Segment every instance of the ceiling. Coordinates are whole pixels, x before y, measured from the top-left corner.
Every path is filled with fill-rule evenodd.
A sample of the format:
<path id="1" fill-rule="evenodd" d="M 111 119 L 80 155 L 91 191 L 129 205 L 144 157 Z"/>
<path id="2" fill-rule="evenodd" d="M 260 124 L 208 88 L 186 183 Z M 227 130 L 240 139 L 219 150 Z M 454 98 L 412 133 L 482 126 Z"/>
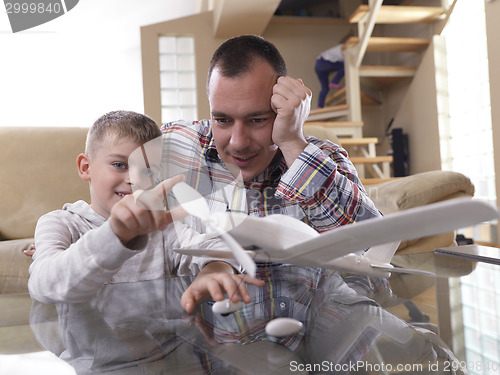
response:
<path id="1" fill-rule="evenodd" d="M 213 11 L 214 17 L 214 36 L 222 38 L 227 38 L 235 35 L 252 34 L 261 35 L 274 15 L 325 17 L 340 18 L 348 18 L 353 6 L 357 8 L 357 4 L 367 3 L 367 0 L 244 0 L 203 0 L 206 8 Z M 384 5 L 393 5 L 410 2 L 408 0 L 384 0 Z M 349 14 L 342 14 L 347 11 Z"/>
<path id="2" fill-rule="evenodd" d="M 214 18 L 214 33 L 216 37 L 227 38 L 235 35 L 254 34 L 258 35 L 262 34 L 270 21 L 280 3 L 280 0 L 253 0 L 249 1 L 233 0 L 220 0 L 214 2 L 213 10 Z"/>

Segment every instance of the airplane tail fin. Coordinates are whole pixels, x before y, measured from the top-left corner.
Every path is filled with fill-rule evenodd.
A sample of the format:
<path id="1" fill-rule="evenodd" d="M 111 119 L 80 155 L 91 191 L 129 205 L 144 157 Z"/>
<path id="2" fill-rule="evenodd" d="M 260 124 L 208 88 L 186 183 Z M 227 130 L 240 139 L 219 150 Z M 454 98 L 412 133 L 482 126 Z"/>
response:
<path id="1" fill-rule="evenodd" d="M 396 241 L 398 242 L 394 242 L 378 245 L 372 247 L 363 254 L 363 257 L 367 257 L 371 260 L 381 263 L 390 263 L 401 241 Z"/>

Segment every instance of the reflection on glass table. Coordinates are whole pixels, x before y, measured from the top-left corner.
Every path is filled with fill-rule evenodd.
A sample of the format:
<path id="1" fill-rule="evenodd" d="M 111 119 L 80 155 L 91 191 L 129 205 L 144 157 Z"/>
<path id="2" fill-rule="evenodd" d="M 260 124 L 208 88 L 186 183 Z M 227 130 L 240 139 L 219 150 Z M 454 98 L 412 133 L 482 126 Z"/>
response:
<path id="1" fill-rule="evenodd" d="M 88 303 L 47 305 L 33 301 L 30 314 L 30 327 L 39 343 L 75 368 L 78 374 L 303 374 L 327 373 L 382 374 L 409 373 L 422 374 L 463 373 L 465 369 L 474 374 L 499 373 L 494 370 L 498 363 L 498 322 L 486 337 L 477 337 L 477 329 L 484 325 L 481 306 L 465 301 L 478 289 L 468 281 L 482 268 L 471 261 L 430 254 L 395 257 L 400 266 L 409 266 L 435 272 L 437 277 L 406 275 L 395 275 L 391 278 L 392 294 L 386 292 L 367 298 L 354 291 L 355 284 L 349 277 L 342 279 L 337 273 L 286 266 L 268 267 L 262 277 L 267 281 L 264 288 L 249 287 L 253 302 L 234 313 L 227 315 L 214 314 L 211 309 L 213 301 L 207 301 L 198 307 L 194 314 L 186 314 L 180 306 L 180 296 L 193 279 L 189 278 L 174 278 L 130 283 L 105 285 Z M 293 317 L 305 325 L 297 334 L 279 338 L 266 336 L 265 323 L 277 317 Z M 489 349 L 471 357 L 470 348 L 485 345 Z M 467 320 L 471 315 L 476 319 L 471 327 Z M 460 282 L 464 292 L 456 291 Z"/>

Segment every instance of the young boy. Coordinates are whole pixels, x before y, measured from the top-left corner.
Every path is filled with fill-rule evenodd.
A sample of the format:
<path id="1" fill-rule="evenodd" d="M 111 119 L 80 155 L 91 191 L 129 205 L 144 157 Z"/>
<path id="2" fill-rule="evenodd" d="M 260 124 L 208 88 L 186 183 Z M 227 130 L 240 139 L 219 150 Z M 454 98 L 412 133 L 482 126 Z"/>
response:
<path id="1" fill-rule="evenodd" d="M 244 283 L 240 283 L 241 275 L 236 275 L 231 265 L 218 260 L 185 256 L 173 252 L 174 248 L 182 247 L 182 243 L 196 239 L 202 240 L 202 236 L 187 227 L 173 229 L 171 213 L 165 210 L 152 209 L 136 204 L 129 175 L 128 158 L 133 151 L 145 143 L 161 135 L 159 128 L 155 122 L 147 116 L 128 111 L 115 111 L 100 117 L 88 131 L 86 153 L 78 155 L 77 164 L 79 176 L 89 183 L 91 201 L 90 205 L 83 201 L 63 205 L 62 209 L 48 213 L 39 219 L 35 232 L 35 248 L 28 286 L 32 298 L 46 303 L 59 302 L 82 302 L 90 299 L 104 283 L 132 282 L 172 276 L 199 275 L 182 296 L 181 303 L 186 311 L 191 312 L 196 304 L 210 296 L 216 300 L 222 300 L 224 292 L 236 303 L 240 297 L 246 302 L 251 302 Z M 183 180 L 182 176 L 176 176 L 159 184 L 147 193 L 161 201 L 175 183 Z M 205 247 L 224 247 L 223 243 L 215 239 L 202 242 Z M 244 282 L 262 286 L 264 282 L 247 276 Z"/>

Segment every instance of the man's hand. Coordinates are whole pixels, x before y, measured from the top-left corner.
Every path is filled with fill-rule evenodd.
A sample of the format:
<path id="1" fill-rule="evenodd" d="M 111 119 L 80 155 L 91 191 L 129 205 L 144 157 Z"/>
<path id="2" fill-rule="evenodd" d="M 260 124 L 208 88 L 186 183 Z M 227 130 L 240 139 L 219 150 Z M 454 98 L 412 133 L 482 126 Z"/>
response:
<path id="1" fill-rule="evenodd" d="M 296 79 L 286 76 L 279 78 L 273 89 L 273 94 L 271 98 L 271 106 L 277 115 L 273 127 L 272 140 L 281 150 L 284 156 L 289 167 L 307 145 L 303 132 L 303 125 L 309 114 L 312 94 L 311 90 L 304 85 L 301 79 Z"/>
<path id="2" fill-rule="evenodd" d="M 251 303 L 251 298 L 245 284 L 251 284 L 257 286 L 262 286 L 265 284 L 263 280 L 256 279 L 244 274 L 234 274 L 232 266 L 224 262 L 216 261 L 207 264 L 192 283 L 183 294 L 181 298 L 181 304 L 187 313 L 191 313 L 194 309 L 195 305 L 202 302 L 210 297 L 217 301 L 222 301 L 225 293 L 232 302 L 237 302 L 241 300 L 246 303 Z"/>
<path id="3" fill-rule="evenodd" d="M 184 180 L 184 176 L 180 175 L 163 181 L 151 190 L 144 191 L 138 190 L 131 194 L 127 195 L 112 207 L 109 221 L 113 231 L 124 245 L 137 236 L 164 229 L 172 222 L 172 216 L 171 212 L 166 210 L 165 203 L 166 196 L 171 189 L 175 184 Z"/>

